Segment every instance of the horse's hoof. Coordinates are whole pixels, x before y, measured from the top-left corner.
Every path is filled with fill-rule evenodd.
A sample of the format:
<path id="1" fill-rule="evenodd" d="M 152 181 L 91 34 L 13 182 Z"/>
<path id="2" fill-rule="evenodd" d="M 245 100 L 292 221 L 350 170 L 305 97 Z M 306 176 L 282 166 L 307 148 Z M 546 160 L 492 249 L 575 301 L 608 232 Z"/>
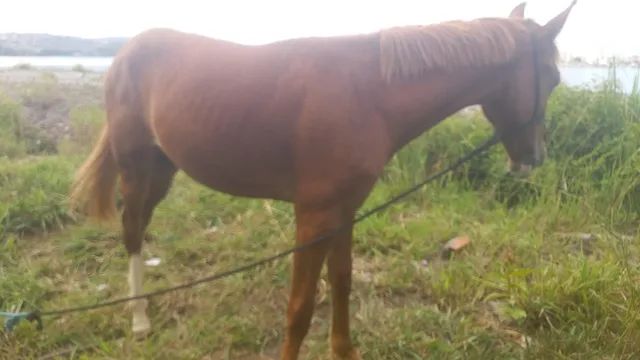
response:
<path id="1" fill-rule="evenodd" d="M 144 340 L 148 338 L 151 332 L 150 326 L 145 328 L 136 328 L 132 329 L 133 335 L 133 337 L 137 340 Z"/>
<path id="2" fill-rule="evenodd" d="M 151 331 L 151 327 L 150 324 L 149 319 L 145 317 L 146 318 L 134 319 L 132 329 L 133 334 L 136 339 L 144 339 L 148 337 Z"/>
<path id="3" fill-rule="evenodd" d="M 334 352 L 332 358 L 334 360 L 361 360 L 361 358 L 358 351 L 354 348 L 353 348 L 345 354 L 339 354 Z"/>
<path id="4" fill-rule="evenodd" d="M 145 233 L 144 236 L 144 242 L 146 243 L 150 243 L 155 241 L 154 235 L 153 235 L 149 233 Z"/>

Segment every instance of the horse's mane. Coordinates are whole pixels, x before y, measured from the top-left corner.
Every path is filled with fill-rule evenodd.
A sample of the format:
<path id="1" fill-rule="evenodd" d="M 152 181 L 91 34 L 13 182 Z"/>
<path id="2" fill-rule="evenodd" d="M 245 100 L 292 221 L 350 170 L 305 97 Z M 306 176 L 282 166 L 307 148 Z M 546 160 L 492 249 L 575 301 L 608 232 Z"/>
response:
<path id="1" fill-rule="evenodd" d="M 502 64 L 513 60 L 521 51 L 529 33 L 528 29 L 531 24 L 526 20 L 489 18 L 470 21 L 452 21 L 439 24 L 423 26 L 412 26 L 392 28 L 380 32 L 380 60 L 382 76 L 389 81 L 399 78 L 407 78 L 419 75 L 433 69 L 452 70 L 463 67 L 475 67 Z"/>

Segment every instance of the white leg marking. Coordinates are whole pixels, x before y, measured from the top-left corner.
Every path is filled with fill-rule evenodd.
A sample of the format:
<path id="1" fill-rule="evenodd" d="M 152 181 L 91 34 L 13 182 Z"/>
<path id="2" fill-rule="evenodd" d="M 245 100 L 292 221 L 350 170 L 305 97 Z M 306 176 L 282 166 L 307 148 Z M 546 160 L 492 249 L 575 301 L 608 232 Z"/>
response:
<path id="1" fill-rule="evenodd" d="M 132 301 L 130 304 L 133 314 L 133 319 L 132 328 L 134 335 L 145 336 L 150 330 L 150 322 L 146 314 L 147 300 L 145 299 Z M 129 260 L 129 277 L 130 295 L 133 296 L 140 295 L 143 291 L 143 268 L 144 266 L 142 258 L 140 254 L 131 254 Z"/>

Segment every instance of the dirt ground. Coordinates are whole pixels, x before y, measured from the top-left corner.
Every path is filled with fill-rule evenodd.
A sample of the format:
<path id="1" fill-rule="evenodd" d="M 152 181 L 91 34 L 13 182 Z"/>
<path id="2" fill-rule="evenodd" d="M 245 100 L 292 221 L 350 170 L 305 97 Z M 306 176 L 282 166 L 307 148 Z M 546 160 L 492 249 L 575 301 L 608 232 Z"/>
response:
<path id="1" fill-rule="evenodd" d="M 72 109 L 83 106 L 103 106 L 103 82 L 104 72 L 95 72 L 48 69 L 11 69 L 0 69 L 0 96 L 5 95 L 22 105 L 22 117 L 29 126 L 34 126 L 48 135 L 51 139 L 56 141 L 69 132 L 69 114 Z"/>

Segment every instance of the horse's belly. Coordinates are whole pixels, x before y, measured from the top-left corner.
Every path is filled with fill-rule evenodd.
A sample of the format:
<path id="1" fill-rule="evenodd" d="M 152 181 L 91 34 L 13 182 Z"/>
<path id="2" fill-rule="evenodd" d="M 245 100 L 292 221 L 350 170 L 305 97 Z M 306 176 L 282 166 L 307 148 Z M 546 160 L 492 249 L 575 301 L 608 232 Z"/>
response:
<path id="1" fill-rule="evenodd" d="M 195 180 L 213 189 L 233 195 L 260 198 L 267 198 L 287 201 L 291 201 L 293 197 L 293 182 L 288 178 L 279 174 L 270 173 L 262 171 L 255 171 L 249 167 L 245 167 L 240 169 L 236 166 L 207 166 L 208 162 L 194 162 L 192 159 L 188 164 L 178 165 L 184 172 Z"/>
<path id="2" fill-rule="evenodd" d="M 226 88 L 213 88 L 214 81 L 200 81 L 190 83 L 183 79 L 183 82 L 166 87 L 172 91 L 162 92 L 152 103 L 150 124 L 156 140 L 175 165 L 199 182 L 215 189 L 235 195 L 290 200 L 294 191 L 293 147 L 295 111 L 289 96 L 284 100 L 273 99 L 274 95 L 269 93 L 271 84 L 253 83 Z M 193 94 L 190 98 L 183 94 Z"/>
<path id="3" fill-rule="evenodd" d="M 160 146 L 176 166 L 197 181 L 211 188 L 234 195 L 261 198 L 268 198 L 291 201 L 293 196 L 294 180 L 291 155 L 287 145 L 278 139 L 270 139 L 267 135 L 257 136 L 229 134 L 220 134 L 216 136 L 205 130 L 184 133 L 179 131 L 175 131 L 168 135 L 163 135 L 158 139 Z"/>

